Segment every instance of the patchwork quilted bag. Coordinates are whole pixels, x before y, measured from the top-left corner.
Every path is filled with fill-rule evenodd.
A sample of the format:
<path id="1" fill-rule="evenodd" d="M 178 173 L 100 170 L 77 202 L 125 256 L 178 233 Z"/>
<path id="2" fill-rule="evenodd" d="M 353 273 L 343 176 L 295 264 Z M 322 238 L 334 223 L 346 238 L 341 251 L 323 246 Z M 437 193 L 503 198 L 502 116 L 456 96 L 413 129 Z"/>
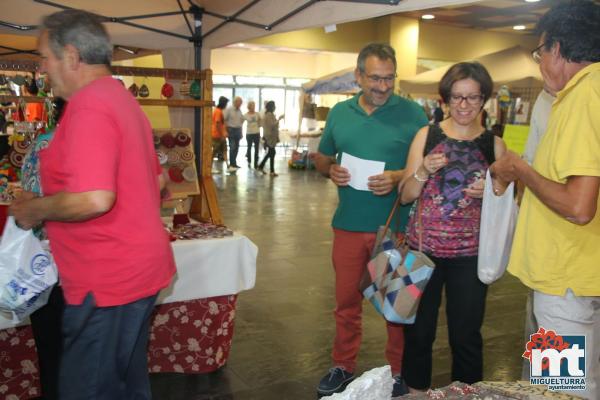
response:
<path id="1" fill-rule="evenodd" d="M 385 226 L 379 228 L 371 260 L 368 263 L 360 284 L 360 289 L 364 297 L 372 303 L 378 313 L 382 315 L 387 321 L 395 323 L 410 324 L 414 323 L 420 299 L 431 276 L 435 267 L 434 263 L 422 252 L 422 226 L 421 219 L 422 207 L 418 204 L 419 251 L 409 249 L 404 242 L 399 242 L 389 225 L 400 202 L 399 196 L 388 218 Z"/>

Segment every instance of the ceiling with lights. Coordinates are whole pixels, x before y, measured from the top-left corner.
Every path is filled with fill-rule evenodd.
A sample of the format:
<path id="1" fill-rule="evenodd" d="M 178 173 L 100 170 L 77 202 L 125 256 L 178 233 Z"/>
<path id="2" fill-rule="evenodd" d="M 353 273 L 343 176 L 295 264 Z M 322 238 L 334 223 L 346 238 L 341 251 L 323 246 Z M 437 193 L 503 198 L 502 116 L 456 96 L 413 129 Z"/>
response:
<path id="1" fill-rule="evenodd" d="M 424 23 L 444 24 L 462 28 L 528 34 L 532 34 L 536 24 L 540 17 L 554 5 L 570 1 L 569 0 L 486 0 L 480 2 L 449 6 L 443 6 L 424 10 L 402 13 L 405 16 L 424 19 Z M 427 15 L 434 16 L 434 19 L 421 18 Z M 523 29 L 513 29 L 518 25 Z"/>

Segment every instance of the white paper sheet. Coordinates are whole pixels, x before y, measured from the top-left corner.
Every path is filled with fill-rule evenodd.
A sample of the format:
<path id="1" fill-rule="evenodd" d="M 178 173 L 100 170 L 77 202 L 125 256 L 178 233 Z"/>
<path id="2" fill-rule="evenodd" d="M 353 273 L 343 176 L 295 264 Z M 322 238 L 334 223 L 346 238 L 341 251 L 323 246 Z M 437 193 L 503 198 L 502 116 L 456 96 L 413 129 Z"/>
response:
<path id="1" fill-rule="evenodd" d="M 355 189 L 360 190 L 369 191 L 368 184 L 368 177 L 381 174 L 384 172 L 385 162 L 362 159 L 351 155 L 347 153 L 342 153 L 341 162 L 341 166 L 345 168 L 349 171 L 351 177 L 349 185 Z"/>

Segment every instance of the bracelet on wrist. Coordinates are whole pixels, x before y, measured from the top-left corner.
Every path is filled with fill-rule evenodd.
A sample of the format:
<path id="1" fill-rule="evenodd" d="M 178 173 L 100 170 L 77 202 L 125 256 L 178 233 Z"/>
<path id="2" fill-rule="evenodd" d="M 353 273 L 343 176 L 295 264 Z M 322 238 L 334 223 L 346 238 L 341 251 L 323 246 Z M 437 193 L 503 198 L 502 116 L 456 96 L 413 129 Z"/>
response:
<path id="1" fill-rule="evenodd" d="M 421 178 L 418 174 L 416 170 L 413 175 L 414 179 L 419 182 L 425 182 L 427 181 L 429 177 L 423 178 Z"/>

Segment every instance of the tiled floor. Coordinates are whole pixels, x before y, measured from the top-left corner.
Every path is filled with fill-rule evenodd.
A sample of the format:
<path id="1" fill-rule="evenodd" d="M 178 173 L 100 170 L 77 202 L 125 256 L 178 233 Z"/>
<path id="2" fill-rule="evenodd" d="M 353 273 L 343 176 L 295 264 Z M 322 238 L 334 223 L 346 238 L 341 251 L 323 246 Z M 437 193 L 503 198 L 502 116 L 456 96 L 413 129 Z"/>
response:
<path id="1" fill-rule="evenodd" d="M 330 262 L 331 240 L 330 220 L 337 202 L 335 186 L 314 171 L 292 170 L 287 168 L 285 159 L 279 158 L 276 167 L 279 177 L 264 176 L 245 166 L 234 174 L 220 173 L 213 175 L 218 188 L 219 204 L 227 225 L 250 238 L 259 248 L 256 287 L 238 296 L 233 348 L 227 366 L 216 373 L 205 375 L 153 374 L 152 383 L 155 398 L 161 400 L 235 399 L 240 400 L 293 400 L 316 399 L 316 383 L 331 365 L 329 357 L 334 330 L 332 311 L 334 306 L 333 289 L 333 273 Z M 485 323 L 483 329 L 485 352 L 485 380 L 515 380 L 520 377 L 524 344 L 523 327 L 526 290 L 514 277 L 506 276 L 489 289 Z M 363 342 L 359 358 L 359 372 L 386 364 L 383 352 L 385 333 L 383 320 L 365 303 Z M 450 361 L 444 313 L 440 313 L 440 320 L 434 357 L 433 386 L 443 386 L 450 382 Z"/>

